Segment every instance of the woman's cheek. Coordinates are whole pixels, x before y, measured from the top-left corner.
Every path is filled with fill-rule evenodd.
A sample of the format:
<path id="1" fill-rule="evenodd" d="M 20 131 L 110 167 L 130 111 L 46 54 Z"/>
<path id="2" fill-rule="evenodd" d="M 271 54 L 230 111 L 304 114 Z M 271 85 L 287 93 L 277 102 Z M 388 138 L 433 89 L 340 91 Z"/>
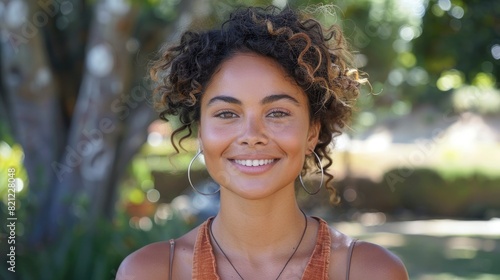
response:
<path id="1" fill-rule="evenodd" d="M 231 126 L 225 125 L 212 125 L 210 126 L 206 126 L 202 128 L 202 137 L 206 140 L 215 141 L 219 142 L 225 140 L 233 134 L 234 134 L 235 130 Z"/>
<path id="2" fill-rule="evenodd" d="M 273 137 L 278 139 L 281 138 L 293 139 L 297 141 L 300 141 L 304 133 L 304 131 L 307 131 L 308 127 L 302 126 L 300 122 L 283 122 L 279 123 L 275 123 L 268 126 L 270 133 Z"/>
<path id="3" fill-rule="evenodd" d="M 278 136 L 282 134 L 283 133 L 289 133 L 289 129 L 294 129 L 294 126 L 292 122 L 276 122 L 268 125 L 268 129 L 271 135 Z"/>
<path id="4" fill-rule="evenodd" d="M 211 157 L 220 157 L 223 153 L 230 145 L 233 138 L 233 130 L 223 126 L 215 126 L 205 126 L 201 128 L 200 138 L 205 155 Z"/>
<path id="5" fill-rule="evenodd" d="M 201 124 L 201 129 L 202 135 L 204 135 L 211 138 L 217 138 L 218 135 L 225 135 L 229 133 L 234 125 L 229 123 L 220 123 L 220 121 L 213 121 L 209 119 L 208 119 Z"/>

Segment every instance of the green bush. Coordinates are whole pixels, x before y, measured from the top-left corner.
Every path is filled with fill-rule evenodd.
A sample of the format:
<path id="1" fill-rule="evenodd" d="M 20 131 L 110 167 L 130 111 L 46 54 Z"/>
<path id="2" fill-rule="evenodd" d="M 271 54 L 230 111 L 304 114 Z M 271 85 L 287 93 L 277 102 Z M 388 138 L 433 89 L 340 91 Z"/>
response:
<path id="1" fill-rule="evenodd" d="M 118 268 L 122 260 L 130 253 L 147 244 L 180 236 L 190 228 L 183 220 L 175 215 L 163 225 L 155 225 L 148 231 L 131 227 L 129 223 L 130 217 L 123 213 L 112 222 L 101 221 L 91 229 L 86 225 L 81 224 L 64 233 L 59 240 L 49 245 L 37 248 L 28 247 L 20 236 L 16 249 L 16 272 L 12 273 L 5 269 L 0 270 L 0 278 L 7 280 L 13 279 L 34 280 L 61 280 L 65 279 L 80 280 L 103 280 L 114 279 Z"/>
<path id="2" fill-rule="evenodd" d="M 305 194 L 299 186 L 297 189 L 300 206 L 311 213 L 315 213 L 327 219 L 332 220 L 352 219 L 352 213 L 357 211 L 362 212 L 383 212 L 394 217 L 400 215 L 404 218 L 446 218 L 469 219 L 487 219 L 500 216 L 500 176 L 477 172 L 462 172 L 448 173 L 426 168 L 404 170 L 396 169 L 387 171 L 380 183 L 366 178 L 353 178 L 345 179 L 334 182 L 334 186 L 341 198 L 340 204 L 335 207 L 328 202 L 328 193 L 324 188 L 319 194 L 312 196 Z M 311 182 L 312 187 L 320 183 Z"/>
<path id="3" fill-rule="evenodd" d="M 33 200 L 29 195 L 29 187 L 26 172 L 22 165 L 23 152 L 21 148 L 14 144 L 12 148 L 7 144 L 0 141 L 0 179 L 7 183 L 8 169 L 15 169 L 15 176 L 23 182 L 24 188 L 18 190 L 15 197 L 16 207 L 15 272 L 8 271 L 7 255 L 10 245 L 6 243 L 9 232 L 5 218 L 0 237 L 0 279 L 11 280 L 15 279 L 32 280 L 64 280 L 68 279 L 77 280 L 103 280 L 114 279 L 118 268 L 121 262 L 128 254 L 149 243 L 177 237 L 188 231 L 194 224 L 187 222 L 183 216 L 167 205 L 162 205 L 169 209 L 168 217 L 155 220 L 156 205 L 146 203 L 144 198 L 137 203 L 131 202 L 135 188 L 146 192 L 150 187 L 152 178 L 149 171 L 144 169 L 140 162 L 134 162 L 130 168 L 129 176 L 121 188 L 122 193 L 115 217 L 112 221 L 102 218 L 94 224 L 88 224 L 83 220 L 77 221 L 75 226 L 65 228 L 59 235 L 60 239 L 35 246 L 28 243 L 26 231 L 31 227 L 26 223 L 33 214 Z M 8 192 L 6 184 L 0 184 L 0 209 L 1 217 L 8 217 Z M 137 221 L 142 218 L 150 222 L 148 227 L 137 226 Z M 82 202 L 77 202 L 80 208 L 92 207 Z"/>
<path id="4" fill-rule="evenodd" d="M 500 176 L 497 177 L 480 173 L 467 173 L 446 174 L 430 169 L 414 169 L 412 174 L 406 177 L 403 182 L 395 186 L 394 190 L 394 194 L 399 203 L 400 207 L 411 211 L 418 215 L 434 217 L 469 218 L 489 218 L 500 213 Z M 399 171 L 397 170 L 390 170 L 385 174 L 384 179 Z M 383 184 L 388 181 L 385 180 L 380 183 Z"/>

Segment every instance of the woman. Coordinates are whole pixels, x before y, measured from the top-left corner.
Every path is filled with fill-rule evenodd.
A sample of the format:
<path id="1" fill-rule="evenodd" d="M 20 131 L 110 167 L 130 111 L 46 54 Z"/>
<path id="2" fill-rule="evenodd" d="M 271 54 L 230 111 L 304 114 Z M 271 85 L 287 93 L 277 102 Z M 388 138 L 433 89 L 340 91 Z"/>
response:
<path id="1" fill-rule="evenodd" d="M 152 67 L 151 75 L 158 84 L 155 93 L 164 118 L 168 115 L 178 115 L 184 125 L 173 134 L 186 130 L 191 134 L 191 125 L 197 125 L 200 149 L 211 177 L 220 185 L 220 210 L 217 215 L 178 239 L 149 245 L 128 256 L 120 266 L 117 279 L 392 279 L 407 279 L 407 273 L 401 261 L 387 250 L 368 242 L 356 241 L 328 226 L 322 219 L 307 216 L 299 209 L 295 196 L 294 181 L 308 171 L 322 171 L 327 176 L 326 185 L 334 198 L 335 193 L 329 184 L 333 176 L 325 170 L 332 164 L 327 150 L 334 136 L 340 134 L 340 130 L 349 119 L 361 81 L 356 72 L 348 68 L 348 55 L 342 33 L 336 28 L 325 32 L 317 21 L 310 19 L 300 19 L 297 13 L 289 9 L 280 10 L 272 7 L 266 9 L 249 8 L 236 11 L 220 29 L 197 33 L 186 32 L 178 44 L 167 49 Z M 305 188 L 310 194 L 317 191 Z"/>

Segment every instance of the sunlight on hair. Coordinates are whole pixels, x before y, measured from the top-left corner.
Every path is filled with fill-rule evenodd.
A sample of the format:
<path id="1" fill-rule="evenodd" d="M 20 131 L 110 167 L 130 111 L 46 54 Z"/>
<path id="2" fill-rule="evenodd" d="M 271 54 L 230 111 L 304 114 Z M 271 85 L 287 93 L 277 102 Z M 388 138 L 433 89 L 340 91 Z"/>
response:
<path id="1" fill-rule="evenodd" d="M 314 5 L 310 5 L 302 9 L 301 11 L 305 13 L 310 14 L 316 15 L 318 14 L 324 16 L 338 17 L 338 15 L 337 11 L 339 11 L 343 14 L 343 13 L 340 7 L 336 5 L 332 4 L 318 4 Z"/>
<path id="2" fill-rule="evenodd" d="M 284 8 L 288 3 L 288 1 L 286 0 L 273 0 L 272 3 L 274 5 L 280 8 Z"/>

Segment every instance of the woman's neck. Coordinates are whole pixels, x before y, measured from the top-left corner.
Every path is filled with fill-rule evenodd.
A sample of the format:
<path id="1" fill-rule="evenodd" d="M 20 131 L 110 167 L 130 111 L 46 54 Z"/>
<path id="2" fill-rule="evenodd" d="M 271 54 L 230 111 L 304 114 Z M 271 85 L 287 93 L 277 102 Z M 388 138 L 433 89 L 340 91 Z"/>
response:
<path id="1" fill-rule="evenodd" d="M 221 243 L 224 243 L 223 247 L 232 248 L 239 251 L 238 253 L 249 256 L 255 256 L 273 252 L 279 254 L 280 248 L 284 251 L 289 251 L 290 246 L 296 246 L 297 242 L 304 230 L 305 224 L 304 216 L 297 204 L 294 193 L 290 192 L 279 196 L 266 198 L 261 200 L 246 200 L 240 197 L 235 199 L 232 194 L 221 193 L 221 205 L 219 213 L 213 222 L 212 229 L 214 234 Z"/>

